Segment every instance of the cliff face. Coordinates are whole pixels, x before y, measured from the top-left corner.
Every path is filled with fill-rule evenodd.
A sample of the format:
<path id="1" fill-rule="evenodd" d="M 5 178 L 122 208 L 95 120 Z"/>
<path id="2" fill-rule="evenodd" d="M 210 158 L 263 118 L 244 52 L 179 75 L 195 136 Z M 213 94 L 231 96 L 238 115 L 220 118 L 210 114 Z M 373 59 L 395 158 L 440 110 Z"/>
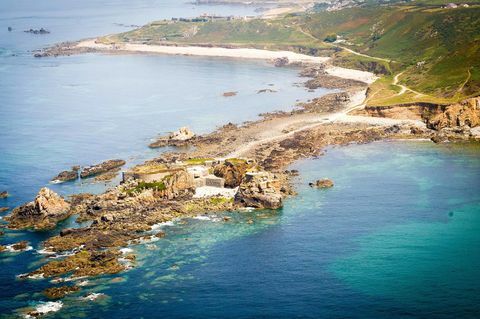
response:
<path id="1" fill-rule="evenodd" d="M 439 112 L 426 119 L 427 127 L 436 130 L 440 130 L 444 128 L 463 127 L 468 127 L 472 128 L 480 125 L 480 97 L 476 97 L 465 100 L 459 103 L 452 104 L 446 107 L 443 112 Z"/>
<path id="2" fill-rule="evenodd" d="M 480 125 L 480 97 L 475 97 L 456 103 L 448 105 L 427 104 L 397 105 L 385 107 L 372 106 L 368 106 L 363 110 L 356 111 L 354 114 L 366 115 L 377 117 L 382 117 L 400 119 L 412 119 L 423 120 L 426 124 L 428 128 L 438 131 L 447 128 L 472 128 Z"/>

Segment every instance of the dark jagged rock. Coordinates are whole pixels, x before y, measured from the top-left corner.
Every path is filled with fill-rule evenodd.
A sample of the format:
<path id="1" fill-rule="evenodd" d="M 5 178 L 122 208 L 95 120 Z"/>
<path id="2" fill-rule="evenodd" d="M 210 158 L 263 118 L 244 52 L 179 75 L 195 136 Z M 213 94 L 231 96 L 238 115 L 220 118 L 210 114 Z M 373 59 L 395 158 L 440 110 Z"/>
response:
<path id="1" fill-rule="evenodd" d="M 71 170 L 65 171 L 60 172 L 58 175 L 51 180 L 52 182 L 57 183 L 65 182 L 74 180 L 78 179 L 78 172 L 80 168 L 79 166 L 73 166 Z"/>
<path id="2" fill-rule="evenodd" d="M 311 187 L 322 188 L 330 188 L 334 186 L 334 185 L 333 181 L 327 178 L 325 178 L 323 179 L 317 180 L 317 181 L 313 183 L 309 183 L 310 188 Z"/>
<path id="3" fill-rule="evenodd" d="M 115 159 L 113 160 L 109 160 L 96 165 L 85 167 L 83 169 L 80 174 L 81 179 L 82 178 L 86 178 L 110 171 L 118 168 L 126 164 L 127 163 L 123 160 L 119 159 Z"/>
<path id="4" fill-rule="evenodd" d="M 51 32 L 43 28 L 39 28 L 41 29 L 31 29 L 23 31 L 26 33 L 39 34 L 48 34 Z"/>
<path id="5" fill-rule="evenodd" d="M 257 93 L 257 94 L 264 93 L 275 93 L 278 91 L 271 89 L 260 89 L 262 90 L 258 90 Z"/>
<path id="6" fill-rule="evenodd" d="M 49 189 L 47 188 L 42 188 L 39 192 L 34 201 L 28 203 L 14 209 L 11 214 L 4 219 L 9 222 L 8 228 L 17 229 L 30 228 L 39 229 L 47 229 L 55 227 L 56 223 L 67 218 L 70 214 L 70 204 L 57 194 Z"/>

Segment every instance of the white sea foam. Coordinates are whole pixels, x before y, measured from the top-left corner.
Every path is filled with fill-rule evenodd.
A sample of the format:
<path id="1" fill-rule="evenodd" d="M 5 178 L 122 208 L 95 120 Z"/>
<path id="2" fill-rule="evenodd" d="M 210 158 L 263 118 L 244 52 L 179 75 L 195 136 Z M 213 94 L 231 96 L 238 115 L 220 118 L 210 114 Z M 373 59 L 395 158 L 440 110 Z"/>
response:
<path id="1" fill-rule="evenodd" d="M 89 294 L 85 296 L 80 298 L 81 300 L 88 301 L 94 301 L 99 298 L 107 295 L 103 294 L 104 293 L 89 293 Z"/>
<path id="2" fill-rule="evenodd" d="M 33 250 L 33 247 L 31 246 L 27 246 L 26 248 L 22 249 L 18 249 L 18 250 L 13 248 L 14 244 L 10 244 L 12 245 L 7 245 L 5 246 L 5 250 L 9 252 L 21 252 Z"/>
<path id="3" fill-rule="evenodd" d="M 203 215 L 198 215 L 194 217 L 193 218 L 193 219 L 200 220 L 209 220 L 213 219 L 209 216 Z"/>
<path id="4" fill-rule="evenodd" d="M 164 227 L 168 226 L 172 226 L 174 225 L 174 221 L 166 221 L 168 222 L 157 223 L 159 224 L 154 224 L 151 228 L 151 230 L 158 230 L 163 228 Z"/>
<path id="5" fill-rule="evenodd" d="M 45 248 L 43 249 L 37 250 L 37 253 L 45 255 L 54 255 L 57 254 L 53 251 L 48 250 Z"/>
<path id="6" fill-rule="evenodd" d="M 125 254 L 132 253 L 133 251 L 133 249 L 129 248 L 121 248 L 119 251 L 123 254 Z"/>
<path id="7" fill-rule="evenodd" d="M 87 280 L 83 280 L 81 281 L 76 285 L 81 287 L 85 286 L 88 286 L 90 283 L 91 282 Z"/>
<path id="8" fill-rule="evenodd" d="M 193 218 L 193 219 L 205 221 L 208 221 L 217 222 L 222 220 L 217 216 L 215 215 L 206 216 L 208 215 L 198 215 L 194 217 Z"/>
<path id="9" fill-rule="evenodd" d="M 22 279 L 26 279 L 24 278 L 37 280 L 40 279 L 44 279 L 44 274 L 42 273 L 38 274 L 30 275 L 27 273 L 23 273 L 25 274 L 20 274 L 16 276 L 17 278 Z"/>
<path id="10" fill-rule="evenodd" d="M 55 312 L 59 311 L 63 306 L 63 304 L 60 300 L 55 302 L 51 301 L 49 302 L 42 302 L 38 304 L 35 308 L 36 309 L 23 317 L 28 318 L 35 318 L 39 316 L 37 315 L 44 315 L 48 313 Z"/>

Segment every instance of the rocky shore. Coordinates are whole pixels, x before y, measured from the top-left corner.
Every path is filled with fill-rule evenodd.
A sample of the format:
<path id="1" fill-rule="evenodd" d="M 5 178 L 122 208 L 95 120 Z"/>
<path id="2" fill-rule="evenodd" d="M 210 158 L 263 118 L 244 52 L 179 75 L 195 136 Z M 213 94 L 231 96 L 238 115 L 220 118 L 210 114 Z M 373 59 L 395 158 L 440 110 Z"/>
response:
<path id="1" fill-rule="evenodd" d="M 362 102 L 368 84 L 355 80 L 347 80 L 324 73 L 322 66 L 306 68 L 301 74 L 310 78 L 306 86 L 313 88 L 320 86 L 341 87 L 343 91 L 326 95 L 300 105 L 300 110 L 267 114 L 260 120 L 237 125 L 230 123 L 209 134 L 197 136 L 187 128 L 182 128 L 151 143 L 149 147 L 180 146 L 193 146 L 186 151 L 169 152 L 127 171 L 121 184 L 99 195 L 87 194 L 78 194 L 66 200 L 47 188 L 41 189 L 35 200 L 17 208 L 5 219 L 12 229 L 32 228 L 38 230 L 53 228 L 60 221 L 75 214 L 78 222 L 88 222 L 89 226 L 72 229 L 63 229 L 59 234 L 43 241 L 43 253 L 63 258 L 52 260 L 19 278 L 52 278 L 55 282 L 126 271 L 135 265 L 135 255 L 124 251 L 126 246 L 160 240 L 167 235 L 156 226 L 172 221 L 204 214 L 238 211 L 242 208 L 279 209 L 286 197 L 294 195 L 290 180 L 297 172 L 287 170 L 289 164 L 301 158 L 321 156 L 323 148 L 330 145 L 344 145 L 350 143 L 364 143 L 387 138 L 432 138 L 438 134 L 439 127 L 445 128 L 460 122 L 474 126 L 478 125 L 470 115 L 453 115 L 454 110 L 464 110 L 463 105 L 444 111 L 445 117 L 433 118 L 426 124 L 417 120 L 395 120 L 369 116 L 365 113 L 349 114 Z M 117 169 L 126 163 L 121 160 L 111 160 L 80 170 L 79 166 L 59 174 L 54 180 L 64 181 L 79 177 L 84 178 L 94 176 Z M 79 290 L 77 286 L 64 286 L 46 289 L 43 293 L 50 298 L 59 298 Z M 226 190 L 234 196 L 228 197 L 222 195 L 198 196 L 197 189 L 211 187 L 215 183 L 217 190 Z M 333 187 L 333 182 L 329 180 L 319 180 L 310 186 L 322 188 Z M 225 216 L 224 221 L 228 223 L 229 217 Z"/>

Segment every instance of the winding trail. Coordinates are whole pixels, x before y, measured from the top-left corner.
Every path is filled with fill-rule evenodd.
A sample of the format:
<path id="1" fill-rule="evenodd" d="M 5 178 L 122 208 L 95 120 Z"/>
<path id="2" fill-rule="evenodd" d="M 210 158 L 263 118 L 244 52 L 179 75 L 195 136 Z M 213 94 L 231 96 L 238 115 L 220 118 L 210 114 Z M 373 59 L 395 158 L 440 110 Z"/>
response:
<path id="1" fill-rule="evenodd" d="M 273 123 L 266 124 L 264 129 L 257 135 L 255 140 L 250 141 L 234 151 L 225 156 L 225 158 L 234 158 L 243 157 L 256 148 L 262 145 L 283 140 L 295 135 L 296 133 L 312 129 L 322 125 L 334 123 L 360 123 L 375 126 L 383 126 L 409 124 L 421 127 L 425 127 L 425 123 L 417 120 L 405 120 L 375 117 L 349 115 L 348 113 L 357 109 L 363 108 L 366 95 L 366 90 L 361 90 L 350 95 L 351 100 L 346 108 L 339 112 L 328 114 L 315 114 L 309 113 L 305 114 L 295 115 L 285 119 L 279 119 Z"/>
<path id="2" fill-rule="evenodd" d="M 408 91 L 412 92 L 413 93 L 418 97 L 425 96 L 425 94 L 419 92 L 409 88 L 409 87 L 406 86 L 398 83 L 399 81 L 399 77 L 405 73 L 405 71 L 402 72 L 397 74 L 394 78 L 392 84 L 401 88 L 400 92 L 396 94 L 398 96 L 403 94 Z"/>

